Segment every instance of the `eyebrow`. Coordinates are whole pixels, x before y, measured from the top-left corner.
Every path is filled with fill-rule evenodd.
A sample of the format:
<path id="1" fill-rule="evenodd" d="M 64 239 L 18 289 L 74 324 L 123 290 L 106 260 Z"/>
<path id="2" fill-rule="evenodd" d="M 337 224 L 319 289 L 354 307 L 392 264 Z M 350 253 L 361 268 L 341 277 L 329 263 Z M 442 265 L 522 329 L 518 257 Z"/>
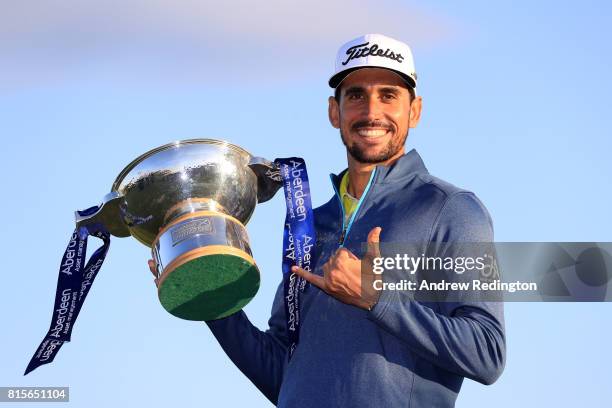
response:
<path id="1" fill-rule="evenodd" d="M 399 87 L 383 87 L 378 90 L 379 93 L 389 93 L 395 95 L 399 95 L 400 93 Z"/>
<path id="2" fill-rule="evenodd" d="M 358 86 L 351 86 L 345 90 L 344 95 L 346 96 L 363 93 L 366 90 L 362 87 Z"/>
<path id="3" fill-rule="evenodd" d="M 384 93 L 396 95 L 399 95 L 401 92 L 399 87 L 391 86 L 384 86 L 386 87 L 382 87 L 377 90 L 378 93 Z M 364 88 L 360 86 L 351 86 L 345 90 L 344 95 L 347 96 L 351 95 L 358 94 L 365 92 L 365 88 Z"/>

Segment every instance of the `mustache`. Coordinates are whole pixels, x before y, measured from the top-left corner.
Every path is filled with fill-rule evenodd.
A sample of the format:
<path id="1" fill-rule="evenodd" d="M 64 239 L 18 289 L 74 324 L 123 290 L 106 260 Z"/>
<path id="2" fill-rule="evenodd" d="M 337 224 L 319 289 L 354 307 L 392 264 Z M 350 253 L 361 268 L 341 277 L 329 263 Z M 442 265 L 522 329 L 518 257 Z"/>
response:
<path id="1" fill-rule="evenodd" d="M 351 126 L 352 130 L 358 130 L 362 128 L 382 128 L 388 130 L 392 130 L 393 126 L 389 123 L 385 121 L 377 120 L 372 121 L 368 120 L 363 120 L 361 121 L 356 122 Z"/>

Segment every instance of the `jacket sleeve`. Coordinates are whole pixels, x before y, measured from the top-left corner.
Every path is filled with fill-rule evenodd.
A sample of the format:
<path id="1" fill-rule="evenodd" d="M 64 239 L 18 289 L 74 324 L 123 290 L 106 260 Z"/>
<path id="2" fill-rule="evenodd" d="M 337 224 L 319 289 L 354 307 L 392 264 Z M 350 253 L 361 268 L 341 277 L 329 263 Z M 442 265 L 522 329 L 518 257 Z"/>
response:
<path id="1" fill-rule="evenodd" d="M 367 316 L 382 328 L 403 341 L 417 355 L 446 370 L 485 384 L 491 384 L 500 376 L 505 364 L 505 340 L 503 310 L 503 303 L 499 301 L 480 301 L 482 293 L 471 293 L 465 298 L 453 299 L 449 301 L 425 303 L 404 296 L 395 290 L 386 290 L 381 293 L 379 301 Z M 459 192 L 447 199 L 434 224 L 430 239 L 428 254 L 444 257 L 456 257 L 465 256 L 466 247 L 458 244 L 467 242 L 478 243 L 493 243 L 493 229 L 491 219 L 486 209 L 473 193 Z M 445 279 L 461 279 L 452 270 L 450 274 L 444 275 Z"/>
<path id="2" fill-rule="evenodd" d="M 227 355 L 240 370 L 272 403 L 276 405 L 282 381 L 286 358 L 288 343 L 286 331 L 285 317 L 283 298 L 283 286 L 281 281 L 276 293 L 272 308 L 272 313 L 268 323 L 270 328 L 265 331 L 261 331 L 250 322 L 243 310 L 225 318 L 205 322 Z"/>

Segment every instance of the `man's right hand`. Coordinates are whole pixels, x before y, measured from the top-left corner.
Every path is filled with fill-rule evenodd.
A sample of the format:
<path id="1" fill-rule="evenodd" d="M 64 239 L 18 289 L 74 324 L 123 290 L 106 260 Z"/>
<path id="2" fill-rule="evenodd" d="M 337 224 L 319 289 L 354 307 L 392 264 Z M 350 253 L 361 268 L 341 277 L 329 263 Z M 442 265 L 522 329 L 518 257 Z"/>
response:
<path id="1" fill-rule="evenodd" d="M 157 287 L 158 285 L 157 268 L 156 264 L 154 260 L 150 259 L 149 261 L 148 259 L 148 265 L 150 270 L 154 277 L 154 281 Z"/>

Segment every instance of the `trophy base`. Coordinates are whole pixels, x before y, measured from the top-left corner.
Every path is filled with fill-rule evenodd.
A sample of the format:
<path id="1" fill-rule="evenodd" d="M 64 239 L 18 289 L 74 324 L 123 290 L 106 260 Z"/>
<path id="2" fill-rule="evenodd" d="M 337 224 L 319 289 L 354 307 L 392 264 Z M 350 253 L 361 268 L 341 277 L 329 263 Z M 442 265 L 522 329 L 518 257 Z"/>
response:
<path id="1" fill-rule="evenodd" d="M 182 319 L 199 321 L 220 319 L 240 311 L 254 297 L 258 290 L 260 280 L 259 271 L 252 257 L 242 250 L 225 245 L 212 245 L 204 247 L 197 248 L 183 254 L 172 262 L 166 269 L 163 276 L 159 282 L 158 291 L 159 299 L 163 307 L 171 314 Z"/>

